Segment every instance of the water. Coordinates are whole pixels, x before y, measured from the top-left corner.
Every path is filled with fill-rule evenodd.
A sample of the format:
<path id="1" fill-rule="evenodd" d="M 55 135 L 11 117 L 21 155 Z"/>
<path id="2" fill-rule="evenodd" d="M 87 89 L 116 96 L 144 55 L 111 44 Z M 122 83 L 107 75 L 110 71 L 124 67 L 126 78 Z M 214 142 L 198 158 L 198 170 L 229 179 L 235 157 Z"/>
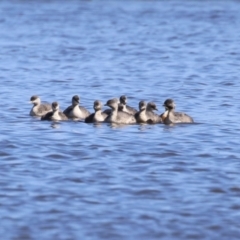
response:
<path id="1" fill-rule="evenodd" d="M 0 1 L 0 80 L 1 84 L 0 165 L 0 235 L 2 239 L 170 239 L 240 239 L 240 201 L 239 107 L 240 15 L 240 1 L 117 1 Z M 48 123 L 28 116 L 31 106 L 28 101 L 35 93 L 48 102 L 58 101 L 63 110 L 70 105 L 71 97 L 76 94 L 80 95 L 82 105 L 92 111 L 93 100 L 100 99 L 104 104 L 108 99 L 126 94 L 129 105 L 137 107 L 139 100 L 154 101 L 162 113 L 164 100 L 170 97 L 176 101 L 177 110 L 186 112 L 194 118 L 196 124 L 175 126 L 153 125 L 112 126 L 107 124 L 95 125 L 78 122 Z"/>

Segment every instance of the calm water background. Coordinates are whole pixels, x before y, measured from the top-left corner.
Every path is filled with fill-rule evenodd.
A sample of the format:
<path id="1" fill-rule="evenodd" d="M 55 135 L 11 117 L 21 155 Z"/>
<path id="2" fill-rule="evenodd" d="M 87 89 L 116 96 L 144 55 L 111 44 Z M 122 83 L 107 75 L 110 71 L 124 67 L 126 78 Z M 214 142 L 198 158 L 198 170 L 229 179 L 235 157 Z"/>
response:
<path id="1" fill-rule="evenodd" d="M 0 89 L 1 94 L 0 129 L 0 239 L 182 239 L 240 239 L 240 150 L 239 146 L 240 82 L 239 76 L 240 64 L 240 1 L 45 1 L 0 1 Z M 78 122 L 50 123 L 29 116 L 30 107 L 29 98 L 35 93 L 48 102 L 58 101 L 63 110 L 69 105 L 74 94 L 80 95 L 82 105 L 92 111 L 93 100 L 98 99 L 105 103 L 109 98 L 128 95 L 129 105 L 137 107 L 139 100 L 154 101 L 159 109 L 160 114 L 163 110 L 162 103 L 168 97 L 174 98 L 177 104 L 177 110 L 186 112 L 193 117 L 197 124 L 170 127 L 162 125 L 111 126 L 107 124 L 95 125 Z"/>

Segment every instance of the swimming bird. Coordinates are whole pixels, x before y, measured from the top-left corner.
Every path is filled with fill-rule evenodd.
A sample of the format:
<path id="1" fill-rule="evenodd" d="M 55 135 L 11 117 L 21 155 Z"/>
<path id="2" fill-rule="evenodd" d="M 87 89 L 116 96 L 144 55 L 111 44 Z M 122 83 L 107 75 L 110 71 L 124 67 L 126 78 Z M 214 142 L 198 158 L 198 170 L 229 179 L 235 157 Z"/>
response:
<path id="1" fill-rule="evenodd" d="M 79 119 L 83 120 L 90 115 L 90 112 L 85 108 L 81 106 L 79 106 L 80 100 L 79 96 L 77 95 L 76 95 L 72 97 L 72 105 L 65 109 L 63 113 L 69 118 L 75 119 Z"/>
<path id="2" fill-rule="evenodd" d="M 150 102 L 147 104 L 147 108 L 146 113 L 148 117 L 149 118 L 148 123 L 162 123 L 162 120 L 160 116 L 153 111 L 158 111 L 156 104 L 154 102 Z"/>
<path id="3" fill-rule="evenodd" d="M 59 110 L 59 106 L 58 102 L 53 102 L 52 105 L 52 111 L 47 113 L 46 115 L 41 117 L 41 120 L 55 121 L 59 121 L 68 120 L 67 116 L 63 113 L 60 111 Z"/>
<path id="4" fill-rule="evenodd" d="M 113 98 L 115 99 L 108 100 L 105 106 L 109 106 L 112 110 L 110 114 L 105 120 L 107 122 L 121 124 L 129 124 L 136 123 L 136 120 L 134 116 L 128 113 L 120 111 L 118 111 L 118 100 L 117 98 Z"/>
<path id="5" fill-rule="evenodd" d="M 186 114 L 182 112 L 175 112 L 175 103 L 172 99 L 168 99 L 164 102 L 163 106 L 165 107 L 165 112 L 162 114 L 161 115 L 162 120 L 164 124 L 184 123 L 194 123 L 193 118 Z"/>
<path id="6" fill-rule="evenodd" d="M 127 106 L 121 103 L 119 103 L 118 106 L 118 111 L 125 112 L 129 113 L 128 112 L 126 107 Z M 131 115 L 132 115 L 132 114 L 131 113 Z"/>
<path id="7" fill-rule="evenodd" d="M 127 105 L 127 97 L 125 95 L 121 95 L 123 96 L 120 96 L 118 103 L 118 111 L 126 112 L 130 114 L 135 115 L 137 112 L 137 110 Z M 109 115 L 111 113 L 112 109 L 107 109 L 103 111 L 105 112 L 104 113 L 108 114 Z"/>
<path id="8" fill-rule="evenodd" d="M 85 118 L 85 122 L 87 123 L 98 122 L 103 122 L 108 116 L 109 115 L 103 112 L 102 111 L 102 104 L 99 100 L 95 100 L 97 101 L 94 101 L 93 107 L 95 111 L 96 112 L 89 115 L 89 116 Z"/>
<path id="9" fill-rule="evenodd" d="M 146 113 L 147 103 L 144 101 L 140 101 L 139 104 L 139 112 L 136 113 L 135 116 L 137 122 L 140 123 L 146 123 L 148 119 L 146 115 Z"/>
<path id="10" fill-rule="evenodd" d="M 36 116 L 40 117 L 44 115 L 48 112 L 52 110 L 52 108 L 50 104 L 46 103 L 41 103 L 40 97 L 35 95 L 30 98 L 30 101 L 33 105 L 32 109 L 31 109 L 29 114 L 32 116 Z"/>
<path id="11" fill-rule="evenodd" d="M 137 110 L 127 105 L 127 97 L 124 95 L 122 95 L 119 100 L 120 100 L 120 104 L 124 105 L 125 106 L 122 111 L 126 112 L 130 114 L 135 115 L 137 112 Z"/>
<path id="12" fill-rule="evenodd" d="M 135 116 L 138 123 L 161 123 L 162 121 L 160 117 L 152 111 L 158 110 L 157 109 L 156 104 L 152 102 L 149 102 L 148 104 L 144 101 L 140 101 L 139 104 L 139 112 L 136 113 Z"/>

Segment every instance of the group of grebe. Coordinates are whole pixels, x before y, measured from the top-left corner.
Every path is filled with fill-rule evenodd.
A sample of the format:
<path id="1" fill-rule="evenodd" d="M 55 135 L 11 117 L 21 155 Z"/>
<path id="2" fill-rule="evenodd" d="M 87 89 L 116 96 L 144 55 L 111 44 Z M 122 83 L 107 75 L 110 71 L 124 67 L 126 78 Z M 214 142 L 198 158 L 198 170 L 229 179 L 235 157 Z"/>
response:
<path id="1" fill-rule="evenodd" d="M 165 112 L 160 115 L 156 114 L 154 111 L 158 110 L 155 103 L 153 102 L 146 103 L 145 101 L 139 101 L 139 111 L 127 105 L 127 96 L 121 96 L 120 99 L 115 98 L 107 101 L 105 105 L 111 108 L 104 111 L 102 111 L 102 104 L 100 101 L 96 100 L 93 105 L 94 113 L 90 114 L 90 112 L 85 108 L 79 105 L 80 103 L 80 98 L 76 95 L 72 97 L 72 105 L 68 107 L 62 112 L 60 111 L 58 102 L 53 102 L 52 105 L 48 104 L 42 104 L 40 98 L 36 95 L 29 98 L 33 106 L 30 112 L 30 116 L 36 116 L 41 117 L 41 120 L 58 121 L 62 121 L 70 119 L 79 120 L 85 121 L 87 123 L 102 122 L 122 124 L 147 123 L 151 124 L 158 123 L 163 123 L 168 125 L 178 123 L 194 123 L 193 119 L 188 115 L 182 112 L 175 112 L 175 102 L 171 99 L 167 99 L 164 103 Z"/>

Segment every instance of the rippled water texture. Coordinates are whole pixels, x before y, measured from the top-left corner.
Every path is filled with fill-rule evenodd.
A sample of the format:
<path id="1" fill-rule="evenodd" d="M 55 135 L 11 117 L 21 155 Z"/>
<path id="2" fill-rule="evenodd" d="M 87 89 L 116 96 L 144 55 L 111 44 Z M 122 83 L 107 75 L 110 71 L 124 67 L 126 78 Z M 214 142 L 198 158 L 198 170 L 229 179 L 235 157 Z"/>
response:
<path id="1" fill-rule="evenodd" d="M 224 240 L 240 239 L 240 167 L 239 130 L 240 96 L 239 92 L 240 48 L 240 1 L 220 1 L 11 1 L 0 1 L 0 82 L 1 95 L 0 128 L 0 239 L 50 239 L 183 239 L 212 239 Z M 31 105 L 27 102 L 34 93 L 49 102 L 58 101 L 62 110 L 70 105 L 71 97 L 76 94 L 80 95 L 82 105 L 92 111 L 93 100 L 99 99 L 104 103 L 110 98 L 126 94 L 130 106 L 137 107 L 139 100 L 153 101 L 157 104 L 160 114 L 163 110 L 162 104 L 166 98 L 173 98 L 177 105 L 177 110 L 186 112 L 194 118 L 196 124 L 174 126 L 152 125 L 113 126 L 106 124 L 96 125 L 79 122 L 49 123 L 29 116 Z"/>

